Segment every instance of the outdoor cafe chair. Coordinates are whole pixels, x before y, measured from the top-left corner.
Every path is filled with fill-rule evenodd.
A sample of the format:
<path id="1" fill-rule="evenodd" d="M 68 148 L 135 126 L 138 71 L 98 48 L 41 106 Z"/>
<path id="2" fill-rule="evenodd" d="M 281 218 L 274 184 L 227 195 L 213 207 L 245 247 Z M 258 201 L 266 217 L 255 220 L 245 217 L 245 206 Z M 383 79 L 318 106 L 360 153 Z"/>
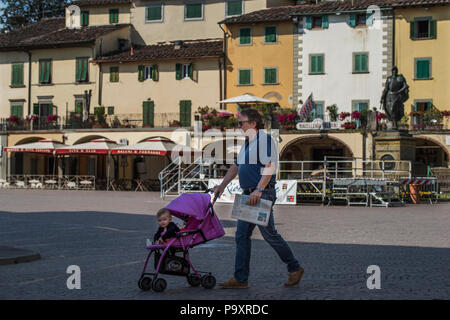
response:
<path id="1" fill-rule="evenodd" d="M 71 181 L 72 182 L 67 182 L 66 186 L 67 186 L 68 189 L 77 189 L 77 184 L 75 182 Z"/>
<path id="2" fill-rule="evenodd" d="M 17 188 L 25 188 L 25 182 L 23 181 L 16 181 L 15 185 L 16 185 Z"/>
<path id="3" fill-rule="evenodd" d="M 31 188 L 42 188 L 43 185 L 42 184 L 39 180 L 34 179 L 29 181 Z"/>

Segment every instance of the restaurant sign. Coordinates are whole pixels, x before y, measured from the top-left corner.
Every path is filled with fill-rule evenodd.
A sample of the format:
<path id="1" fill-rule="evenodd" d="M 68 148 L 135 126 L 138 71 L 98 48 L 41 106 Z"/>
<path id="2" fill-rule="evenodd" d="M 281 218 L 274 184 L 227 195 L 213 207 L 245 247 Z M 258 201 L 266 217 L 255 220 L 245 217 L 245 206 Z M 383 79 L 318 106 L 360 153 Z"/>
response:
<path id="1" fill-rule="evenodd" d="M 339 129 L 340 127 L 340 123 L 338 122 L 326 122 L 321 119 L 316 119 L 311 122 L 298 122 L 296 125 L 296 129 L 299 130 L 324 130 Z"/>

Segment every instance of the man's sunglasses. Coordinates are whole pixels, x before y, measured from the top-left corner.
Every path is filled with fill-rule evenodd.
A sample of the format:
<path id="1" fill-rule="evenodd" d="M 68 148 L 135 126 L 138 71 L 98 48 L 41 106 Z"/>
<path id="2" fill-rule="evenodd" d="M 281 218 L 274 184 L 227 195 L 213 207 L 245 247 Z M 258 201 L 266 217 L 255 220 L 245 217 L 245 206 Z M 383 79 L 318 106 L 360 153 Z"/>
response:
<path id="1" fill-rule="evenodd" d="M 249 120 L 246 120 L 242 121 L 238 121 L 238 125 L 241 126 L 242 126 L 244 122 L 251 122 Z"/>

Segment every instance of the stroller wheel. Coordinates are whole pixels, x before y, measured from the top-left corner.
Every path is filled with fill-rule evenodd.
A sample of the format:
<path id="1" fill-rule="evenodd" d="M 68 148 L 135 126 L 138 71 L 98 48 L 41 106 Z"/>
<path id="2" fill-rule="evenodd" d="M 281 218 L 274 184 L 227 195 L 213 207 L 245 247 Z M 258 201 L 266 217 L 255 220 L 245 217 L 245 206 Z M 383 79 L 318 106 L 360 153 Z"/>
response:
<path id="1" fill-rule="evenodd" d="M 156 279 L 153 283 L 153 290 L 157 292 L 161 292 L 164 291 L 167 286 L 167 282 L 164 279 L 160 278 L 158 279 Z"/>
<path id="2" fill-rule="evenodd" d="M 201 284 L 204 288 L 209 289 L 215 288 L 214 287 L 216 283 L 216 280 L 214 276 L 210 275 L 204 275 L 201 280 Z"/>
<path id="3" fill-rule="evenodd" d="M 145 291 L 149 291 L 152 287 L 152 279 L 148 277 L 143 277 L 138 281 L 138 285 L 141 290 Z"/>
<path id="4" fill-rule="evenodd" d="M 198 275 L 193 274 L 189 274 L 187 277 L 188 284 L 194 287 L 198 287 L 201 283 L 202 279 L 197 276 Z"/>

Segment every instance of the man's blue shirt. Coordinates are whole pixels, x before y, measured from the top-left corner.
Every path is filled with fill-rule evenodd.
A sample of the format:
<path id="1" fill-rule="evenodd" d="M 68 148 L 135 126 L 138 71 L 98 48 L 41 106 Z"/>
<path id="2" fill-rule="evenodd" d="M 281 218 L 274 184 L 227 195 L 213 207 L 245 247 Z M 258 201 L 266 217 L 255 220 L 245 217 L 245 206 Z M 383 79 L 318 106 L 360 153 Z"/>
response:
<path id="1" fill-rule="evenodd" d="M 239 153 L 237 158 L 234 163 L 238 165 L 238 171 L 240 187 L 243 189 L 256 188 L 262 177 L 262 171 L 265 167 L 267 163 L 271 162 L 275 165 L 277 164 L 278 156 L 277 147 L 272 137 L 263 131 L 259 129 L 257 136 L 250 141 L 246 140 Z M 276 182 L 276 172 L 275 170 L 269 183 L 271 184 Z"/>

